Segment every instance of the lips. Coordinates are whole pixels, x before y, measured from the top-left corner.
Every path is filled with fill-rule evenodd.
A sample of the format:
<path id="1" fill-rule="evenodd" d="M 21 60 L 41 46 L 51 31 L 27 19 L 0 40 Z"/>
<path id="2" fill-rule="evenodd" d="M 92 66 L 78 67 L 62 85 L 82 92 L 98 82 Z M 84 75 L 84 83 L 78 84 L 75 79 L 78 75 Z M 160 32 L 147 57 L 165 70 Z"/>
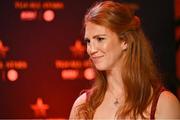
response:
<path id="1" fill-rule="evenodd" d="M 95 63 L 100 61 L 100 59 L 104 56 L 91 56 L 92 61 L 95 62 Z"/>

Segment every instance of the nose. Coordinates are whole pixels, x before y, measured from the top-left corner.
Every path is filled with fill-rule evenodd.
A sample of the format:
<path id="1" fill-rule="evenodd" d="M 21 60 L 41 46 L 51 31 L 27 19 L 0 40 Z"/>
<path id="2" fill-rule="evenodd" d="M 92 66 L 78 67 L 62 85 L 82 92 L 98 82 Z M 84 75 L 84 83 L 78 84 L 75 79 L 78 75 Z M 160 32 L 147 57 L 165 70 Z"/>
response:
<path id="1" fill-rule="evenodd" d="M 88 50 L 89 55 L 92 55 L 98 52 L 97 45 L 96 47 L 95 43 L 91 42 L 93 43 L 89 45 Z"/>

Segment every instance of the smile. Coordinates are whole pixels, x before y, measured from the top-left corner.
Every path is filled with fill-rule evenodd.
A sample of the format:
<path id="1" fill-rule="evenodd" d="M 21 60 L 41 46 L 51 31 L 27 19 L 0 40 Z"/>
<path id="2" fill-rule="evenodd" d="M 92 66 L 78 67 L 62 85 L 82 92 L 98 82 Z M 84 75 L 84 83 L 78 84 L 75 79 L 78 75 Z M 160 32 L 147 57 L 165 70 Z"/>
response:
<path id="1" fill-rule="evenodd" d="M 99 60 L 104 56 L 92 56 L 91 58 L 94 63 L 99 62 Z"/>

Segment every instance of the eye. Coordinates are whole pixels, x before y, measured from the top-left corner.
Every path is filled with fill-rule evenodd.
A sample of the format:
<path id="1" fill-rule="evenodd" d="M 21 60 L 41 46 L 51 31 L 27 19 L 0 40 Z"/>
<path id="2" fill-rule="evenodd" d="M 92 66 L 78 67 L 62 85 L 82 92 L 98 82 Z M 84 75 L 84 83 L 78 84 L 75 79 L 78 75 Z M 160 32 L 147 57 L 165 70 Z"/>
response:
<path id="1" fill-rule="evenodd" d="M 100 42 L 104 40 L 106 38 L 101 37 L 97 37 L 97 41 Z"/>
<path id="2" fill-rule="evenodd" d="M 87 37 L 86 39 L 85 37 L 84 42 L 86 45 L 90 43 L 90 41 Z"/>

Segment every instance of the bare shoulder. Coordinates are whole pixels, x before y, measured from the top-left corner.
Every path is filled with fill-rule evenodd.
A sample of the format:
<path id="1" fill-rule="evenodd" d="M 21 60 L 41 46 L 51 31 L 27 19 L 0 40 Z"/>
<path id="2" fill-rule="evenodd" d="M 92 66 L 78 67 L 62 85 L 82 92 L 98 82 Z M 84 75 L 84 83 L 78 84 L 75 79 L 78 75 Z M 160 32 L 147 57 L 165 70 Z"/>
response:
<path id="1" fill-rule="evenodd" d="M 84 93 L 78 97 L 75 101 L 73 106 L 77 106 L 85 102 L 86 100 L 86 93 Z"/>
<path id="2" fill-rule="evenodd" d="M 155 115 L 158 120 L 158 118 L 163 119 L 165 118 L 170 119 L 176 119 L 180 118 L 180 103 L 178 99 L 177 99 L 175 95 L 168 91 L 163 91 L 165 92 L 162 92 L 160 96 L 158 101 L 156 115 Z"/>
<path id="3" fill-rule="evenodd" d="M 69 119 L 77 119 L 76 115 L 77 111 L 77 106 L 79 106 L 81 104 L 85 103 L 86 99 L 86 93 L 84 93 L 78 97 L 75 101 L 72 107 L 70 114 Z"/>

